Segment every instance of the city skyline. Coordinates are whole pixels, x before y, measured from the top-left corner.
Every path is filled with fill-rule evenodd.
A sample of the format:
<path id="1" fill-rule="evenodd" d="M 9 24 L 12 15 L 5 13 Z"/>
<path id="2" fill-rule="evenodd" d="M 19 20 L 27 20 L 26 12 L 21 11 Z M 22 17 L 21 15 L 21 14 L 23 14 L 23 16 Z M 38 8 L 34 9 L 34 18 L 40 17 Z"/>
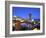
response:
<path id="1" fill-rule="evenodd" d="M 32 15 L 32 19 L 40 19 L 40 8 L 34 8 L 22 7 L 13 7 L 12 10 L 12 14 L 13 16 L 17 16 L 27 19 L 29 18 L 29 13 L 33 14 Z"/>

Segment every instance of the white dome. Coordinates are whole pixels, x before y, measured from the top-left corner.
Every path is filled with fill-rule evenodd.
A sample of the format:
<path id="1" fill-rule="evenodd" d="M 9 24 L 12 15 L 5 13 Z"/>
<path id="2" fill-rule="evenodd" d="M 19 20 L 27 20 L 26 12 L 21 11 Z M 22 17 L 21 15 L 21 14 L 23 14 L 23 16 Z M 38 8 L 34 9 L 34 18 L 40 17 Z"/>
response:
<path id="1" fill-rule="evenodd" d="M 14 17 L 16 17 L 15 15 Z"/>
<path id="2" fill-rule="evenodd" d="M 34 19 L 31 20 L 34 21 Z"/>

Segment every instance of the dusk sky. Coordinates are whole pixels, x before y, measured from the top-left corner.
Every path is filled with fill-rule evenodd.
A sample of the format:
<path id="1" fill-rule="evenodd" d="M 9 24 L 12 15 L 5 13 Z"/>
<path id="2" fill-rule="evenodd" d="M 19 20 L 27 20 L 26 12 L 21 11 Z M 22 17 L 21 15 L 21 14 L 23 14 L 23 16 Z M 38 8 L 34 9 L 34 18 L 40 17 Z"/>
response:
<path id="1" fill-rule="evenodd" d="M 32 15 L 32 19 L 40 19 L 40 8 L 34 8 L 22 7 L 14 7 L 13 6 L 12 11 L 13 16 L 16 16 L 21 17 L 27 19 L 29 18 L 29 13 L 33 14 Z"/>

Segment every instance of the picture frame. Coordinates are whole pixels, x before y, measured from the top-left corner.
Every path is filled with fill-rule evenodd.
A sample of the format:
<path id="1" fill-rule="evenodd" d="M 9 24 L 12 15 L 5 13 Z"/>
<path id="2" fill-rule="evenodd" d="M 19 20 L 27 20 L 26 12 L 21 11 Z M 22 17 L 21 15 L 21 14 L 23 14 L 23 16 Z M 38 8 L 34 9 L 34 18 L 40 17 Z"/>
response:
<path id="1" fill-rule="evenodd" d="M 45 8 L 44 8 L 45 6 L 44 6 L 44 3 L 35 3 L 35 2 L 19 2 L 19 1 L 5 1 L 5 35 L 6 37 L 16 37 L 16 36 L 31 36 L 31 35 L 44 35 L 45 32 L 45 29 L 44 29 L 45 28 L 45 24 L 44 23 L 46 22 L 44 21 L 45 19 L 44 18 L 45 16 L 44 15 L 45 15 L 45 12 L 44 12 Z M 33 9 L 35 10 L 34 12 L 36 11 L 37 12 L 38 11 L 39 12 L 38 14 L 39 14 L 39 18 L 40 18 L 40 30 L 30 30 L 29 29 L 24 31 L 22 30 L 22 31 L 20 30 L 19 31 L 12 31 L 12 25 L 13 23 L 12 23 L 13 21 L 12 20 L 15 19 L 13 18 L 14 15 L 11 14 L 14 14 L 14 9 L 15 9 L 15 11 L 17 10 L 20 11 L 20 10 L 22 11 L 22 9 L 26 10 L 25 9 L 30 9 L 33 8 Z M 40 8 L 40 10 L 39 11 L 36 8 Z M 16 14 L 19 14 L 15 12 L 15 16 Z M 17 9 L 20 9 L 20 10 Z M 18 8 L 18 7 L 20 7 Z M 24 8 L 26 8 L 24 9 Z M 24 17 L 24 18 L 26 18 Z M 13 9 L 14 8 L 14 9 Z M 35 8 L 35 9 L 34 9 Z M 36 9 L 36 10 L 35 10 Z M 37 10 L 37 11 L 36 11 Z M 13 12 L 12 11 L 13 11 Z M 27 14 L 27 13 L 26 13 Z M 33 14 L 33 13 L 32 13 Z M 23 15 L 23 14 L 22 14 Z M 16 23 L 16 22 L 15 23 Z"/>

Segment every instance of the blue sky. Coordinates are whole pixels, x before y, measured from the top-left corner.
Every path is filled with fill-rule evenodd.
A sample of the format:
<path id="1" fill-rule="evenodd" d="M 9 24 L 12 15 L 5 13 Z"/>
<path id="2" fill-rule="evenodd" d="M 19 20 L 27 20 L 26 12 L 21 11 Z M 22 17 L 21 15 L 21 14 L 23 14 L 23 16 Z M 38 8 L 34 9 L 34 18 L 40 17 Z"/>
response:
<path id="1" fill-rule="evenodd" d="M 40 19 L 40 8 L 34 8 L 22 7 L 13 7 L 12 10 L 12 15 L 14 16 L 18 16 L 23 18 L 28 19 L 29 15 L 30 12 L 32 15 L 32 19 Z"/>

